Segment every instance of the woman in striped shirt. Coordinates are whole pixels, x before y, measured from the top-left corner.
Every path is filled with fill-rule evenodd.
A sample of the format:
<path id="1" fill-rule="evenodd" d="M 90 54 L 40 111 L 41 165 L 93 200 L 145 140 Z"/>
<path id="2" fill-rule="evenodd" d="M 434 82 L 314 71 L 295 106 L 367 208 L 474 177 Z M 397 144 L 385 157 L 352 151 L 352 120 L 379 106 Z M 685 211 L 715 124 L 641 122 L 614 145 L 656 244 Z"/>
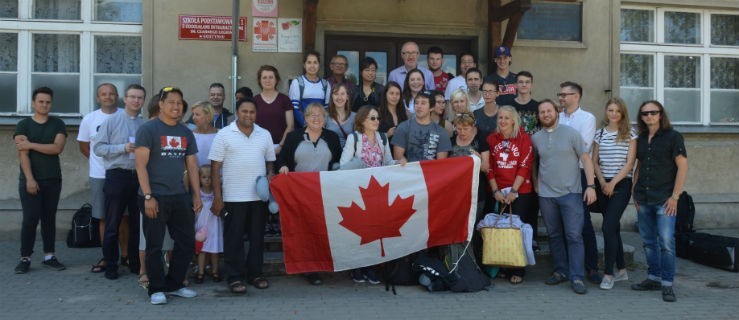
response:
<path id="1" fill-rule="evenodd" d="M 602 228 L 604 240 L 604 254 L 605 274 L 599 288 L 607 290 L 611 289 L 616 281 L 629 280 L 625 267 L 623 248 L 620 232 L 620 219 L 631 197 L 632 175 L 636 153 L 636 141 L 637 135 L 630 125 L 626 103 L 621 99 L 616 97 L 611 99 L 606 103 L 604 127 L 597 131 L 594 138 L 593 160 L 596 177 L 599 184 L 598 193 L 598 200 L 603 211 L 603 219 Z M 615 276 L 613 270 L 614 261 L 619 271 Z"/>

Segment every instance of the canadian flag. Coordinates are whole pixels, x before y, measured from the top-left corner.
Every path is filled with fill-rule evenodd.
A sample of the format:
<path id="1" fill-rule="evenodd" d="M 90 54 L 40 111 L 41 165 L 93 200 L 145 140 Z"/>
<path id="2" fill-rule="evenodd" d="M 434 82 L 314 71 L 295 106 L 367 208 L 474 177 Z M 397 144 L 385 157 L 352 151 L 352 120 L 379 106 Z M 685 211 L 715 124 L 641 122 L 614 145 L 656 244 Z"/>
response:
<path id="1" fill-rule="evenodd" d="M 410 163 L 404 166 L 393 166 L 344 171 L 293 173 L 277 176 L 269 186 L 280 208 L 285 266 L 289 274 L 322 271 L 338 271 L 368 266 L 398 258 L 429 247 L 469 241 L 474 228 L 480 163 L 480 158 L 472 156 Z"/>

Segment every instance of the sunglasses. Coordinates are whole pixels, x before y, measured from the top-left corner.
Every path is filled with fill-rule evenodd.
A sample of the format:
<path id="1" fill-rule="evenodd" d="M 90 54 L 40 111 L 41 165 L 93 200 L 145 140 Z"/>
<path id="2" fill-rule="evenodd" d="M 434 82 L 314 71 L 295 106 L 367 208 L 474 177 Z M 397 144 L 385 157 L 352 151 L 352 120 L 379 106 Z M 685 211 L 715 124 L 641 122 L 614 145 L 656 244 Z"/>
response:
<path id="1" fill-rule="evenodd" d="M 558 93 L 557 96 L 561 98 L 563 98 L 567 96 L 577 94 L 575 93 Z"/>
<path id="2" fill-rule="evenodd" d="M 160 100 L 161 101 L 165 100 L 167 95 L 171 92 L 176 92 L 180 93 L 181 96 L 182 94 L 182 93 L 180 89 L 176 87 L 167 86 L 169 87 L 164 87 L 160 90 L 159 94 Z"/>
<path id="3" fill-rule="evenodd" d="M 471 113 L 457 113 L 456 116 L 458 118 L 468 118 L 474 120 L 475 118 L 473 114 Z"/>
<path id="4" fill-rule="evenodd" d="M 641 116 L 646 116 L 650 115 L 655 116 L 660 114 L 662 112 L 658 110 L 653 110 L 651 111 L 644 111 L 640 112 Z"/>
<path id="5" fill-rule="evenodd" d="M 371 116 L 366 119 L 368 119 L 372 121 L 379 121 L 382 119 L 378 116 Z"/>

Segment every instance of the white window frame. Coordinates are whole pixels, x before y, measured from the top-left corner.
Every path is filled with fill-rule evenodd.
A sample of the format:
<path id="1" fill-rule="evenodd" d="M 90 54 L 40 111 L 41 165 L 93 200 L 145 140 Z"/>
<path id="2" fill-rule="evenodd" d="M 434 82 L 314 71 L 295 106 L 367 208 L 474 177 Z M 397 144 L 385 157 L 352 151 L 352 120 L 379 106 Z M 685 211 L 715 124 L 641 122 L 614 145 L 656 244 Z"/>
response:
<path id="1" fill-rule="evenodd" d="M 0 32 L 18 34 L 17 85 L 17 108 L 15 112 L 1 112 L 0 117 L 25 116 L 32 113 L 30 102 L 33 89 L 31 85 L 31 77 L 33 72 L 33 34 L 69 34 L 80 35 L 80 61 L 79 70 L 80 84 L 79 88 L 80 105 L 77 113 L 51 113 L 59 116 L 68 117 L 79 117 L 92 111 L 96 103 L 94 83 L 95 51 L 93 38 L 97 35 L 136 36 L 143 38 L 143 27 L 142 23 L 120 22 L 109 22 L 94 20 L 94 0 L 81 0 L 81 20 L 59 20 L 33 19 L 33 1 L 19 1 L 18 19 L 6 18 L 0 19 Z"/>
<path id="2" fill-rule="evenodd" d="M 664 101 L 664 55 L 692 55 L 701 57 L 700 101 L 701 105 L 700 119 L 696 121 L 674 121 L 675 124 L 713 126 L 739 126 L 739 123 L 711 123 L 710 118 L 711 113 L 710 106 L 710 94 L 711 90 L 710 75 L 710 58 L 715 57 L 739 58 L 739 46 L 711 45 L 711 16 L 715 14 L 724 15 L 739 15 L 739 11 L 718 10 L 710 9 L 692 9 L 672 7 L 622 6 L 621 9 L 642 10 L 654 12 L 656 33 L 654 38 L 657 42 L 620 42 L 620 54 L 630 54 L 655 55 L 653 75 L 655 80 L 655 100 Z M 678 44 L 664 43 L 664 12 L 675 12 L 700 13 L 701 44 Z"/>

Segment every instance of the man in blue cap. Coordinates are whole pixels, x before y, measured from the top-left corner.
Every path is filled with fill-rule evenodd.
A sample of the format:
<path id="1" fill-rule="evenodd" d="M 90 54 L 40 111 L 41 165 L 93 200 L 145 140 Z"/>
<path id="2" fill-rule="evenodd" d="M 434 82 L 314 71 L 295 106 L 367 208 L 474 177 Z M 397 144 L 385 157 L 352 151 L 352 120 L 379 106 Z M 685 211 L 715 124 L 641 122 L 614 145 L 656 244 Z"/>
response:
<path id="1" fill-rule="evenodd" d="M 500 85 L 498 89 L 499 95 L 496 99 L 496 103 L 499 105 L 511 105 L 517 95 L 516 78 L 516 74 L 512 73 L 509 69 L 512 62 L 512 58 L 510 48 L 503 46 L 499 46 L 495 48 L 494 57 L 494 61 L 496 65 L 496 72 L 486 76 L 485 80 L 491 79 Z"/>

